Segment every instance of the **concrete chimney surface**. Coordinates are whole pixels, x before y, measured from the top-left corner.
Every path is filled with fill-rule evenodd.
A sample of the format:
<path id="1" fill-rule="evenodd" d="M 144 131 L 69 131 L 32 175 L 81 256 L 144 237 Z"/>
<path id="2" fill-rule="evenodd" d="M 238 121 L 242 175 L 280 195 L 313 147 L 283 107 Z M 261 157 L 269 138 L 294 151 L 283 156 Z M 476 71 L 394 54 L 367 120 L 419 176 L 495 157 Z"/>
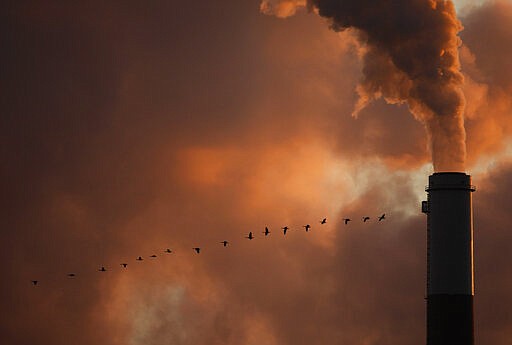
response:
<path id="1" fill-rule="evenodd" d="M 471 184 L 471 177 L 465 173 L 453 172 L 434 173 L 429 178 L 429 184 L 426 189 L 428 193 L 428 202 L 422 204 L 422 211 L 427 214 L 427 345 L 474 345 L 473 313 L 474 278 L 473 263 L 473 249 L 472 192 L 476 190 Z"/>
<path id="2" fill-rule="evenodd" d="M 473 244 L 472 199 L 471 192 L 475 190 L 471 183 L 471 177 L 463 173 L 437 173 L 429 177 L 428 196 L 428 294 L 474 294 Z"/>

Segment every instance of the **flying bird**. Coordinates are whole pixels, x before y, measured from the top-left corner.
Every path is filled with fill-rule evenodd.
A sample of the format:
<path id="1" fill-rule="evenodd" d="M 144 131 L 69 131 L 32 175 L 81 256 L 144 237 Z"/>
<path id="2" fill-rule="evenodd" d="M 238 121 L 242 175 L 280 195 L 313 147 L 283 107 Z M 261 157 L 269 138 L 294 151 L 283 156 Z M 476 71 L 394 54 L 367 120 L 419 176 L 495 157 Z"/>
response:
<path id="1" fill-rule="evenodd" d="M 32 280 L 31 282 L 35 287 L 37 285 L 39 281 L 37 280 Z"/>
<path id="2" fill-rule="evenodd" d="M 139 261 L 143 261 L 144 259 L 140 256 L 135 260 Z"/>
<path id="3" fill-rule="evenodd" d="M 103 272 L 107 271 L 105 267 L 103 266 L 97 271 Z"/>
<path id="4" fill-rule="evenodd" d="M 304 227 L 306 232 L 308 232 L 311 227 L 310 224 L 307 224 L 302 227 Z"/>
<path id="5" fill-rule="evenodd" d="M 265 227 L 265 231 L 261 233 L 265 234 L 265 236 L 268 236 L 270 233 L 269 229 L 267 228 L 269 227 Z"/>
<path id="6" fill-rule="evenodd" d="M 381 221 L 385 219 L 385 213 L 383 214 L 382 215 L 378 217 L 378 221 Z"/>
<path id="7" fill-rule="evenodd" d="M 120 266 L 123 266 L 121 267 L 126 268 L 128 264 L 126 263 L 121 263 Z"/>
<path id="8" fill-rule="evenodd" d="M 343 218 L 343 220 L 346 226 L 348 223 L 349 222 L 352 220 L 349 218 Z"/>
<path id="9" fill-rule="evenodd" d="M 282 229 L 285 236 L 287 232 L 287 231 L 289 228 L 290 227 L 284 226 L 286 227 L 282 227 Z"/>
<path id="10" fill-rule="evenodd" d="M 77 275 L 73 273 L 70 273 L 66 275 L 70 278 L 73 278 Z"/>
<path id="11" fill-rule="evenodd" d="M 222 241 L 219 243 L 223 244 L 224 247 L 228 247 L 226 246 L 230 243 L 226 240 Z"/>
<path id="12" fill-rule="evenodd" d="M 250 240 L 254 239 L 253 233 L 251 232 L 249 232 L 248 236 L 244 237 Z"/>
<path id="13" fill-rule="evenodd" d="M 197 254 L 201 253 L 200 252 L 201 247 L 200 249 L 200 247 L 193 247 L 195 248 L 191 248 L 196 251 Z"/>
<path id="14" fill-rule="evenodd" d="M 367 222 L 369 219 L 370 221 L 370 217 L 368 216 L 366 216 L 362 218 L 363 222 Z"/>
<path id="15" fill-rule="evenodd" d="M 168 248 L 165 250 L 165 253 L 169 253 L 168 254 L 172 253 L 172 250 Z"/>
<path id="16" fill-rule="evenodd" d="M 152 258 L 156 258 L 158 256 L 154 254 L 150 256 Z"/>
<path id="17" fill-rule="evenodd" d="M 320 221 L 320 224 L 326 224 L 327 220 L 328 219 L 324 218 Z"/>

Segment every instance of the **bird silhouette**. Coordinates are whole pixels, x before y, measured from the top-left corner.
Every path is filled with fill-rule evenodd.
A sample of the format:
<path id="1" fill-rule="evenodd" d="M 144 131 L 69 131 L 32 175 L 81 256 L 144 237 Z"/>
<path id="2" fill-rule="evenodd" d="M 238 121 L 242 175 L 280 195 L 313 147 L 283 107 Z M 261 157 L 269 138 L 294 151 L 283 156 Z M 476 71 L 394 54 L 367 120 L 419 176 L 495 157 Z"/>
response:
<path id="1" fill-rule="evenodd" d="M 386 219 L 386 214 L 384 213 L 377 217 L 379 222 Z M 245 238 L 251 240 L 255 238 L 251 230 Z M 302 226 L 307 233 L 311 228 L 311 224 L 307 224 Z M 265 231 L 261 232 L 266 236 L 270 235 L 270 231 L 266 225 Z M 371 219 L 369 216 L 363 216 L 361 220 L 365 223 Z M 32 286 L 36 286 L 41 282 L 38 280 L 31 280 Z M 342 218 L 345 225 L 352 221 L 352 219 L 348 218 Z M 283 232 L 284 236 L 290 228 L 287 226 L 282 227 Z M 201 247 L 194 247 L 193 250 L 198 254 L 200 254 Z M 226 240 L 220 242 L 225 248 L 230 243 Z M 69 278 L 75 278 L 77 275 L 74 273 L 68 273 L 67 276 Z M 97 270 L 101 272 L 106 272 L 107 270 L 103 265 Z M 323 218 L 319 223 L 322 224 L 327 224 L 327 218 Z M 163 252 L 169 254 L 173 252 L 171 249 L 167 248 Z M 121 263 L 120 266 L 127 268 L 128 263 Z M 140 256 L 135 260 L 140 261 L 145 260 Z M 149 257 L 152 258 L 157 258 L 157 254 L 154 254 Z"/>

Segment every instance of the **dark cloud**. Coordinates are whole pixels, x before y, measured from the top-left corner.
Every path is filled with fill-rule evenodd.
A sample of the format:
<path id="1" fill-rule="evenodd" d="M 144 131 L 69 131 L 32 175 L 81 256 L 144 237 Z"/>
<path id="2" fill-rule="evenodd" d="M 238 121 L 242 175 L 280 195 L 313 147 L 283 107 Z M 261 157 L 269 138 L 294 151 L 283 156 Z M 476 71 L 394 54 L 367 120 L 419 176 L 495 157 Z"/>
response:
<path id="1" fill-rule="evenodd" d="M 511 241 L 509 227 L 512 220 L 506 206 L 510 201 L 510 197 L 506 191 L 511 181 L 512 165 L 508 162 L 498 166 L 495 170 L 487 176 L 485 180 L 479 181 L 479 189 L 474 195 L 475 229 L 475 272 L 476 276 L 475 293 L 475 319 L 477 339 L 488 344 L 501 344 L 510 338 L 510 317 L 511 301 L 507 296 L 511 286 L 511 269 L 509 264 L 511 257 L 509 245 Z"/>
<path id="2" fill-rule="evenodd" d="M 259 15 L 256 4 L 232 0 L 220 5 L 200 2 L 106 3 L 18 2 L 3 5 L 0 35 L 5 52 L 2 56 L 0 150 L 3 162 L 0 168 L 3 213 L 1 221 L 0 343 L 5 344 L 224 344 L 388 343 L 409 344 L 424 338 L 424 218 L 416 213 L 418 184 L 409 173 L 428 160 L 422 127 L 408 116 L 405 108 L 376 102 L 364 109 L 357 120 L 349 116 L 358 97 L 354 90 L 361 67 L 353 33 L 342 33 L 342 41 L 315 16 L 298 16 L 285 22 Z M 506 189 L 486 187 L 486 179 L 475 196 L 477 248 L 477 327 L 480 341 L 496 345 L 509 327 L 506 315 L 506 252 L 500 262 L 492 248 L 497 239 L 506 240 Z M 511 169 L 503 165 L 491 179 L 499 186 L 506 183 Z M 350 215 L 355 221 L 345 228 L 340 219 Z M 266 240 L 260 232 L 268 225 L 273 233 Z M 250 230 L 257 235 L 253 242 L 242 238 Z M 495 315 L 491 312 L 496 301 L 505 302 Z M 279 231 L 285 224 L 292 228 L 286 238 Z M 374 221 L 383 211 L 389 215 L 385 222 Z M 373 218 L 367 225 L 359 221 L 366 213 Z M 225 238 L 233 243 L 225 249 L 218 243 Z M 313 228 L 307 235 L 301 227 L 308 222 Z M 202 246 L 201 255 L 193 254 L 193 246 Z M 484 232 L 497 219 L 503 224 Z M 78 275 L 73 281 L 64 275 L 71 271 Z M 327 215 L 329 223 L 320 226 L 319 220 Z M 168 256 L 163 252 L 168 246 L 176 252 Z M 32 279 L 41 280 L 37 288 L 29 284 Z M 127 270 L 120 269 L 120 262 L 129 262 Z M 141 263 L 134 261 L 139 254 L 146 259 Z M 103 264 L 109 271 L 97 272 Z"/>

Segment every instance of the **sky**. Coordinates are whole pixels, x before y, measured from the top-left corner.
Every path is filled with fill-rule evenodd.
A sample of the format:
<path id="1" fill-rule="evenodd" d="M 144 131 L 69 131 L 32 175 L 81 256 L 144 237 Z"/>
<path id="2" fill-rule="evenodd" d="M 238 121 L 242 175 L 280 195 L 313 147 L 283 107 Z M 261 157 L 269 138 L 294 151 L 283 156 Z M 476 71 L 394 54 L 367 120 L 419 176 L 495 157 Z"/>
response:
<path id="1" fill-rule="evenodd" d="M 0 110 L 1 195 L 0 240 L 0 343 L 10 345 L 118 344 L 139 345 L 179 344 L 274 345 L 328 344 L 403 345 L 425 340 L 426 231 L 420 201 L 426 198 L 424 188 L 433 169 L 431 132 L 416 106 L 415 94 L 375 92 L 370 75 L 371 57 L 382 57 L 382 45 L 353 27 L 334 31 L 326 12 L 298 8 L 282 18 L 260 12 L 260 0 L 190 1 L 45 1 L 26 1 L 4 1 L 0 6 Z M 475 343 L 493 345 L 506 344 L 512 335 L 512 285 L 510 215 L 512 172 L 512 67 L 512 1 L 455 2 L 460 29 L 449 30 L 457 45 L 452 50 L 457 105 L 465 105 L 457 119 L 465 138 L 464 166 L 478 189 L 473 195 L 475 239 Z M 375 218 L 385 212 L 387 218 L 379 223 Z M 267 238 L 262 233 L 266 225 L 272 231 Z M 291 227 L 286 237 L 279 228 Z M 251 230 L 255 240 L 244 239 Z M 307 234 L 301 226 L 313 226 Z M 342 218 L 354 219 L 344 226 Z M 231 242 L 225 249 L 219 241 Z M 192 247 L 202 247 L 200 255 Z"/>

